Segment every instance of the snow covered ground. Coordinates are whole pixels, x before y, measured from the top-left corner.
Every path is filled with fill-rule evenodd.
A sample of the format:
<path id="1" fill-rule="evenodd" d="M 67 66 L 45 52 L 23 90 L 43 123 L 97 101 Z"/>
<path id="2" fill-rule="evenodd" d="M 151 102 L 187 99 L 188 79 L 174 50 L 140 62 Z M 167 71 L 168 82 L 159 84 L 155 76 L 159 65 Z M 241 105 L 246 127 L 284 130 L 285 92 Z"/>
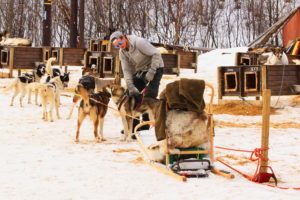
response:
<path id="1" fill-rule="evenodd" d="M 5 94 L 0 92 L 0 186 L 0 199 L 18 200 L 23 199 L 64 199 L 68 200 L 87 199 L 110 199 L 114 200 L 141 199 L 187 199 L 246 200 L 250 199 L 260 200 L 299 199 L 300 191 L 291 189 L 285 190 L 260 185 L 249 181 L 237 173 L 218 162 L 214 162 L 217 168 L 229 171 L 235 175 L 234 179 L 229 180 L 211 173 L 208 178 L 196 179 L 190 179 L 185 183 L 180 182 L 173 178 L 159 172 L 145 164 L 141 160 L 141 150 L 136 142 L 127 143 L 119 141 L 122 126 L 120 116 L 114 111 L 109 109 L 104 126 L 104 135 L 108 141 L 101 143 L 94 143 L 92 122 L 86 119 L 81 127 L 80 144 L 74 143 L 77 117 L 77 110 L 75 110 L 71 120 L 65 120 L 71 107 L 72 98 L 62 95 L 60 109 L 63 119 L 45 123 L 42 119 L 42 109 L 24 101 L 24 108 L 19 108 L 18 97 L 13 107 L 9 106 L 11 93 Z M 288 187 L 300 187 L 300 105 L 293 107 L 287 105 L 276 115 L 272 115 L 270 120 L 273 124 L 270 129 L 270 149 L 269 153 L 270 163 L 279 181 L 279 186 Z M 260 147 L 261 137 L 261 127 L 256 124 L 262 121 L 261 116 L 248 116 L 221 114 L 215 114 L 214 117 L 218 123 L 215 129 L 214 141 L 216 146 L 228 147 L 238 149 L 251 150 Z M 226 50 L 217 50 L 199 57 L 199 74 L 193 74 L 188 71 L 182 73 L 180 77 L 200 78 L 217 85 L 216 65 L 224 65 L 226 60 L 230 66 L 230 58 L 223 57 Z M 249 161 L 250 153 L 235 152 L 215 149 L 215 157 L 219 157 L 246 174 L 253 175 L 257 164 Z M 74 87 L 80 75 L 80 71 L 72 71 L 70 87 Z M 162 89 L 168 83 L 177 79 L 172 76 L 166 76 L 162 81 Z M 11 79 L 0 79 L 0 87 L 8 85 Z M 287 104 L 282 101 L 290 98 L 279 98 L 281 104 Z M 277 101 L 278 97 L 273 97 L 273 102 Z M 286 123 L 287 127 L 281 124 Z M 111 107 L 116 107 L 111 103 Z"/>

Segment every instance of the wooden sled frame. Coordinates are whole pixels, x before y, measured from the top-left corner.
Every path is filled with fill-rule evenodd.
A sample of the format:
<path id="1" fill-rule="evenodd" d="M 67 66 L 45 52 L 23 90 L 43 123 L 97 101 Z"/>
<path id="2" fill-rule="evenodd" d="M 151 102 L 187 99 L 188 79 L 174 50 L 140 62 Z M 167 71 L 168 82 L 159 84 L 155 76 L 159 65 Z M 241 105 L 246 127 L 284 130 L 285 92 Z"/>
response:
<path id="1" fill-rule="evenodd" d="M 208 107 L 207 105 L 208 121 L 209 135 L 210 149 L 208 150 L 202 150 L 184 151 L 180 151 L 179 155 L 188 154 L 208 154 L 210 155 L 210 159 L 213 165 L 214 157 L 214 152 L 213 148 L 214 146 L 213 142 L 214 128 L 214 123 L 212 114 L 212 110 L 214 94 L 214 89 L 212 85 L 208 83 L 204 83 L 206 87 L 210 88 L 211 92 L 211 96 L 210 99 Z M 182 175 L 177 174 L 170 169 L 168 167 L 170 163 L 169 159 L 170 151 L 169 153 L 168 137 L 166 137 L 167 148 L 166 159 L 166 165 L 157 165 L 153 163 L 155 162 L 146 162 L 147 164 L 156 169 L 181 181 L 185 182 L 188 179 L 184 176 L 180 176 Z M 139 128 L 145 125 L 155 125 L 155 121 L 147 121 L 137 125 L 134 130 L 134 133 L 137 139 L 139 145 L 143 150 L 148 157 L 150 157 L 147 151 L 146 152 L 146 148 L 137 133 L 138 128 Z M 211 172 L 225 177 L 231 179 L 235 177 L 232 174 L 228 173 L 226 173 L 215 168 L 214 167 L 211 171 Z"/>

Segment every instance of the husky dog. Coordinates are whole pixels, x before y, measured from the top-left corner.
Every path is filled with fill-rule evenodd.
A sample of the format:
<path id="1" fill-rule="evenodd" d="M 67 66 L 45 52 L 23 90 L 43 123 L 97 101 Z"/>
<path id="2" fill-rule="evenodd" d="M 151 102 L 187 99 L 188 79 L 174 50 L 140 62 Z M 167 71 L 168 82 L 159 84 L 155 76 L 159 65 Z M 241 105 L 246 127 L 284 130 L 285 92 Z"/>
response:
<path id="1" fill-rule="evenodd" d="M 78 84 L 76 90 L 76 91 L 82 98 L 78 112 L 78 117 L 77 126 L 76 137 L 75 142 L 79 142 L 80 127 L 86 116 L 89 116 L 93 122 L 94 128 L 94 134 L 96 142 L 106 141 L 105 140 L 103 136 L 103 130 L 104 118 L 107 112 L 108 107 L 105 105 L 108 105 L 111 96 L 105 88 L 101 92 L 95 93 L 88 93 L 86 89 L 82 84 Z M 100 138 L 98 135 L 98 126 L 100 126 L 100 132 L 99 130 L 100 136 Z"/>
<path id="2" fill-rule="evenodd" d="M 29 105 L 31 102 L 31 93 L 33 89 L 35 92 L 35 104 L 38 105 L 39 105 L 37 101 L 38 93 L 38 88 L 36 88 L 36 84 L 37 83 L 45 83 L 49 82 L 51 78 L 58 76 L 59 76 L 62 74 L 60 70 L 61 69 L 52 68 L 52 62 L 56 60 L 56 58 L 52 57 L 54 58 L 49 58 L 46 63 L 46 66 L 45 64 L 41 64 L 39 65 L 43 65 L 45 69 L 44 70 L 44 74 L 35 81 L 36 82 L 29 85 L 28 88 L 29 92 L 28 101 Z"/>
<path id="3" fill-rule="evenodd" d="M 106 80 L 92 76 L 93 75 L 83 75 L 79 80 L 78 84 L 83 86 L 83 87 L 87 92 L 89 94 L 96 92 L 102 91 L 102 89 L 114 81 L 110 80 Z M 67 118 L 68 119 L 70 119 L 72 115 L 74 108 L 79 100 L 81 99 L 81 96 L 77 94 L 76 93 L 77 90 L 75 90 L 75 93 L 73 97 L 73 104 L 71 108 L 70 112 Z"/>
<path id="4" fill-rule="evenodd" d="M 54 57 L 52 57 L 48 59 L 46 63 L 46 75 L 44 76 L 43 77 L 40 81 L 40 83 L 46 83 L 50 81 L 50 79 L 55 78 L 53 77 L 61 76 L 62 74 L 61 70 L 57 68 L 52 68 L 52 62 L 56 61 L 56 58 Z"/>
<path id="5" fill-rule="evenodd" d="M 112 98 L 114 102 L 118 107 L 119 112 L 120 112 L 124 129 L 124 135 L 122 139 L 120 140 L 128 142 L 132 140 L 131 138 L 134 118 L 136 118 L 145 113 L 148 113 L 151 121 L 154 120 L 154 115 L 153 111 L 155 110 L 150 109 L 152 103 L 158 103 L 160 102 L 156 99 L 144 97 L 142 104 L 139 103 L 137 99 L 133 97 L 129 97 L 126 93 L 126 89 L 123 87 L 119 85 L 113 84 L 114 85 L 110 85 L 111 90 Z"/>
<path id="6" fill-rule="evenodd" d="M 20 106 L 23 107 L 23 99 L 26 94 L 27 90 L 27 87 L 35 82 L 39 82 L 42 76 L 45 74 L 46 70 L 45 71 L 46 66 L 44 64 L 40 64 L 32 74 L 26 73 L 14 79 L 12 83 L 4 90 L 5 92 L 10 90 L 14 88 L 14 92 L 12 97 L 11 100 L 10 106 L 13 106 L 15 97 L 20 93 L 21 93 L 20 100 Z M 29 103 L 31 103 L 31 89 L 29 89 L 28 102 Z M 35 91 L 35 99 L 37 105 L 37 99 L 38 93 L 39 92 Z"/>
<path id="7" fill-rule="evenodd" d="M 64 73 L 64 75 L 58 76 L 51 79 L 48 83 L 43 83 L 45 84 L 40 83 L 36 86 L 40 91 L 41 98 L 43 110 L 43 115 L 42 119 L 43 119 L 48 122 L 48 112 L 49 114 L 49 119 L 52 123 L 53 121 L 53 117 L 52 112 L 53 114 L 53 109 L 55 106 L 57 118 L 60 119 L 59 110 L 59 104 L 60 92 L 63 88 L 68 86 L 69 78 L 69 73 Z M 47 111 L 47 104 L 51 104 L 50 105 L 49 111 Z"/>
<path id="8" fill-rule="evenodd" d="M 0 33 L 1 38 L 0 39 L 0 45 L 3 46 L 31 46 L 32 43 L 31 40 L 23 38 L 9 38 L 10 35 L 11 34 L 6 31 L 4 31 L 1 35 Z"/>
<path id="9" fill-rule="evenodd" d="M 199 147 L 207 147 L 209 143 L 208 142 L 209 134 L 207 126 L 207 115 L 204 111 L 200 114 L 192 111 L 178 110 L 170 110 L 167 112 L 166 125 L 166 132 L 170 139 L 171 143 L 170 148 L 170 152 L 174 153 L 180 151 L 175 148 Z M 155 117 L 158 112 L 158 108 L 160 103 L 160 100 L 147 97 L 144 97 L 142 104 L 138 106 L 136 106 L 135 98 L 130 98 L 126 97 L 125 90 L 122 86 L 112 85 L 110 87 L 113 101 L 117 104 L 122 116 L 122 120 L 124 128 L 124 140 L 129 141 L 131 140 L 131 134 L 129 130 L 132 130 L 132 124 L 133 118 L 142 114 L 146 112 L 149 114 L 150 120 L 155 120 Z M 156 144 L 150 145 L 147 149 L 148 154 L 150 155 L 150 159 L 156 161 L 162 161 L 164 156 L 166 152 L 167 147 L 166 140 L 160 140 Z"/>

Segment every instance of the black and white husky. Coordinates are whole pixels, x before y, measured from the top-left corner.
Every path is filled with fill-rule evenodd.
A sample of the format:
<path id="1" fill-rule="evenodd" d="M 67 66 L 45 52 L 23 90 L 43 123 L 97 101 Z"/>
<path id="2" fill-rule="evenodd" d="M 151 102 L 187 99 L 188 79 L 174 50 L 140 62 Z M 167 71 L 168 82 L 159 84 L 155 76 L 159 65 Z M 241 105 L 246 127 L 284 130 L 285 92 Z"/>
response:
<path id="1" fill-rule="evenodd" d="M 5 92 L 10 90 L 14 89 L 14 92 L 12 97 L 11 100 L 10 106 L 13 106 L 15 97 L 20 93 L 21 93 L 20 100 L 20 106 L 23 107 L 22 101 L 26 94 L 28 87 L 28 85 L 35 82 L 39 82 L 46 72 L 46 68 L 45 64 L 40 64 L 32 74 L 26 73 L 14 79 L 10 85 L 4 90 Z M 31 101 L 31 89 L 29 89 L 28 102 L 29 104 Z M 37 99 L 38 91 L 35 91 L 35 99 L 37 105 Z"/>
<path id="2" fill-rule="evenodd" d="M 53 122 L 53 109 L 55 106 L 57 118 L 60 119 L 59 111 L 60 97 L 60 93 L 62 89 L 68 86 L 69 78 L 69 73 L 64 73 L 63 75 L 57 76 L 51 79 L 49 82 L 45 83 L 37 83 L 35 87 L 39 89 L 42 103 L 43 111 L 43 117 L 42 117 L 45 121 L 49 121 Z M 50 108 L 47 111 L 47 106 L 49 103 Z"/>

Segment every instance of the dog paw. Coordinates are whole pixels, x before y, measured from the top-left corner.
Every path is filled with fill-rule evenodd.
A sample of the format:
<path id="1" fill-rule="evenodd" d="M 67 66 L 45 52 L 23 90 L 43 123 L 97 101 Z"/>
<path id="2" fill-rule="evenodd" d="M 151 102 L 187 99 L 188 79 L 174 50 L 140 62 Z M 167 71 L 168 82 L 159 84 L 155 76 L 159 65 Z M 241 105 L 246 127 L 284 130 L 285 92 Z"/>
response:
<path id="1" fill-rule="evenodd" d="M 75 143 L 79 143 L 79 139 L 75 139 L 74 141 Z"/>
<path id="2" fill-rule="evenodd" d="M 132 140 L 131 136 L 126 138 L 126 142 L 132 142 Z"/>
<path id="3" fill-rule="evenodd" d="M 126 140 L 126 136 L 125 138 L 124 136 L 120 138 L 120 140 L 121 142 L 125 142 Z"/>

